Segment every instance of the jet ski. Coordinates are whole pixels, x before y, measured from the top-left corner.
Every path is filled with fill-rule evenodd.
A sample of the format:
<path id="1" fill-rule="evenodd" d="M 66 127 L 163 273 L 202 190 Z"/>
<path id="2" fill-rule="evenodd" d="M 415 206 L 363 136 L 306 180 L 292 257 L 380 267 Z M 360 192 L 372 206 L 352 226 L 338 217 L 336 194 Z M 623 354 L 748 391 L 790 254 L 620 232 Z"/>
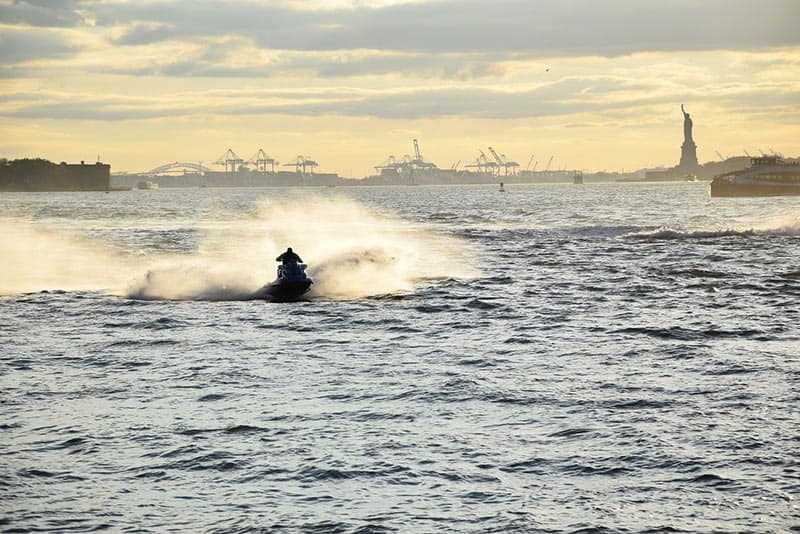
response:
<path id="1" fill-rule="evenodd" d="M 296 300 L 308 291 L 313 283 L 313 281 L 305 272 L 307 265 L 302 263 L 292 262 L 288 262 L 278 266 L 277 275 L 277 279 L 264 287 L 257 293 L 264 298 L 275 301 L 283 302 Z"/>

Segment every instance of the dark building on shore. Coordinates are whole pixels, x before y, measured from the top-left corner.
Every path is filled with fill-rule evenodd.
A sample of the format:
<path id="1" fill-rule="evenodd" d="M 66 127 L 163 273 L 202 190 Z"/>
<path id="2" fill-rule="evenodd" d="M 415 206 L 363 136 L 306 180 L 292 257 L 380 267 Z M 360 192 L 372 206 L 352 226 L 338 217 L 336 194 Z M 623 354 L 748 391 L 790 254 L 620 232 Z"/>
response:
<path id="1" fill-rule="evenodd" d="M 68 164 L 64 162 L 57 164 L 41 158 L 36 159 L 0 160 L 0 191 L 9 192 L 46 192 L 69 191 L 110 191 L 110 165 L 98 162 L 94 164 Z"/>

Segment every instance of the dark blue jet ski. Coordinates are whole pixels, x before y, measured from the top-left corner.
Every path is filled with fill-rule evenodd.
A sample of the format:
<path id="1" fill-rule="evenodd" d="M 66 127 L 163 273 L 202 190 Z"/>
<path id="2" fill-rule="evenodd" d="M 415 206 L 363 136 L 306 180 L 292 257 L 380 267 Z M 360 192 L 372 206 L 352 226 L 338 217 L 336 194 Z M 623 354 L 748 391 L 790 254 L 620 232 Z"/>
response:
<path id="1" fill-rule="evenodd" d="M 258 292 L 260 297 L 263 293 L 263 298 L 281 302 L 296 300 L 308 291 L 313 283 L 313 280 L 305 274 L 306 264 L 294 262 L 288 262 L 278 266 L 277 279 L 271 283 L 265 286 Z"/>

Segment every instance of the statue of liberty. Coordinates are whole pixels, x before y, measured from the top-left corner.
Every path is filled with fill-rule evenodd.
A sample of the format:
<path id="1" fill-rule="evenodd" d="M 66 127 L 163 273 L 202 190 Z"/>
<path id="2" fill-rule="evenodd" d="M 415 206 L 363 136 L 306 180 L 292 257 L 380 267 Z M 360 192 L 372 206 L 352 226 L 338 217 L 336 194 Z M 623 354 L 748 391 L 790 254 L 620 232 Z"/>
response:
<path id="1" fill-rule="evenodd" d="M 684 118 L 684 126 L 683 124 L 684 132 L 684 143 L 693 144 L 692 131 L 693 123 L 689 113 L 686 112 L 682 103 L 681 108 Z"/>
<path id="2" fill-rule="evenodd" d="M 692 132 L 693 124 L 690 114 L 686 112 L 682 104 L 681 108 L 684 118 L 683 131 L 684 129 L 684 141 L 681 147 L 681 158 L 678 167 L 691 173 L 699 167 L 696 151 L 696 145 L 693 140 Z"/>

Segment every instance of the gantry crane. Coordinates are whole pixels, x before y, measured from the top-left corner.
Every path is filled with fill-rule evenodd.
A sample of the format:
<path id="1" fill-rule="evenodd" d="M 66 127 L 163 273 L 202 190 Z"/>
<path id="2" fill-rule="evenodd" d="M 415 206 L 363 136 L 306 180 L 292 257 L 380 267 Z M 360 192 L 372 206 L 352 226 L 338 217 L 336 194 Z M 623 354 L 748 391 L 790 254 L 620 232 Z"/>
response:
<path id="1" fill-rule="evenodd" d="M 497 161 L 498 167 L 503 167 L 506 176 L 510 175 L 515 175 L 517 170 L 520 165 L 514 161 L 508 161 L 505 154 L 498 155 L 496 151 L 490 146 L 488 148 L 495 160 Z"/>
<path id="2" fill-rule="evenodd" d="M 489 173 L 489 168 L 487 158 L 483 152 L 479 150 L 480 154 L 475 160 L 475 164 L 466 164 L 464 168 L 476 168 L 478 173 Z"/>
<path id="3" fill-rule="evenodd" d="M 283 166 L 294 166 L 296 174 L 314 174 L 314 170 L 318 165 L 318 163 L 307 156 L 298 155 L 294 162 L 283 164 Z"/>
<path id="4" fill-rule="evenodd" d="M 496 152 L 493 148 L 493 147 L 489 146 L 488 149 L 497 163 L 498 167 L 498 169 L 503 166 L 503 162 Z"/>
<path id="5" fill-rule="evenodd" d="M 436 164 L 425 162 L 421 154 L 418 141 L 417 139 L 413 139 L 414 154 L 414 158 L 411 162 L 415 169 L 428 170 L 436 168 Z"/>
<path id="6" fill-rule="evenodd" d="M 255 164 L 257 172 L 266 172 L 275 173 L 275 166 L 279 164 L 279 162 L 273 158 L 267 155 L 267 154 L 261 147 L 257 153 L 250 158 L 247 163 Z"/>
<path id="7" fill-rule="evenodd" d="M 213 163 L 217 165 L 223 165 L 225 168 L 225 172 L 236 172 L 244 164 L 244 160 L 240 157 L 230 148 L 229 148 Z"/>

